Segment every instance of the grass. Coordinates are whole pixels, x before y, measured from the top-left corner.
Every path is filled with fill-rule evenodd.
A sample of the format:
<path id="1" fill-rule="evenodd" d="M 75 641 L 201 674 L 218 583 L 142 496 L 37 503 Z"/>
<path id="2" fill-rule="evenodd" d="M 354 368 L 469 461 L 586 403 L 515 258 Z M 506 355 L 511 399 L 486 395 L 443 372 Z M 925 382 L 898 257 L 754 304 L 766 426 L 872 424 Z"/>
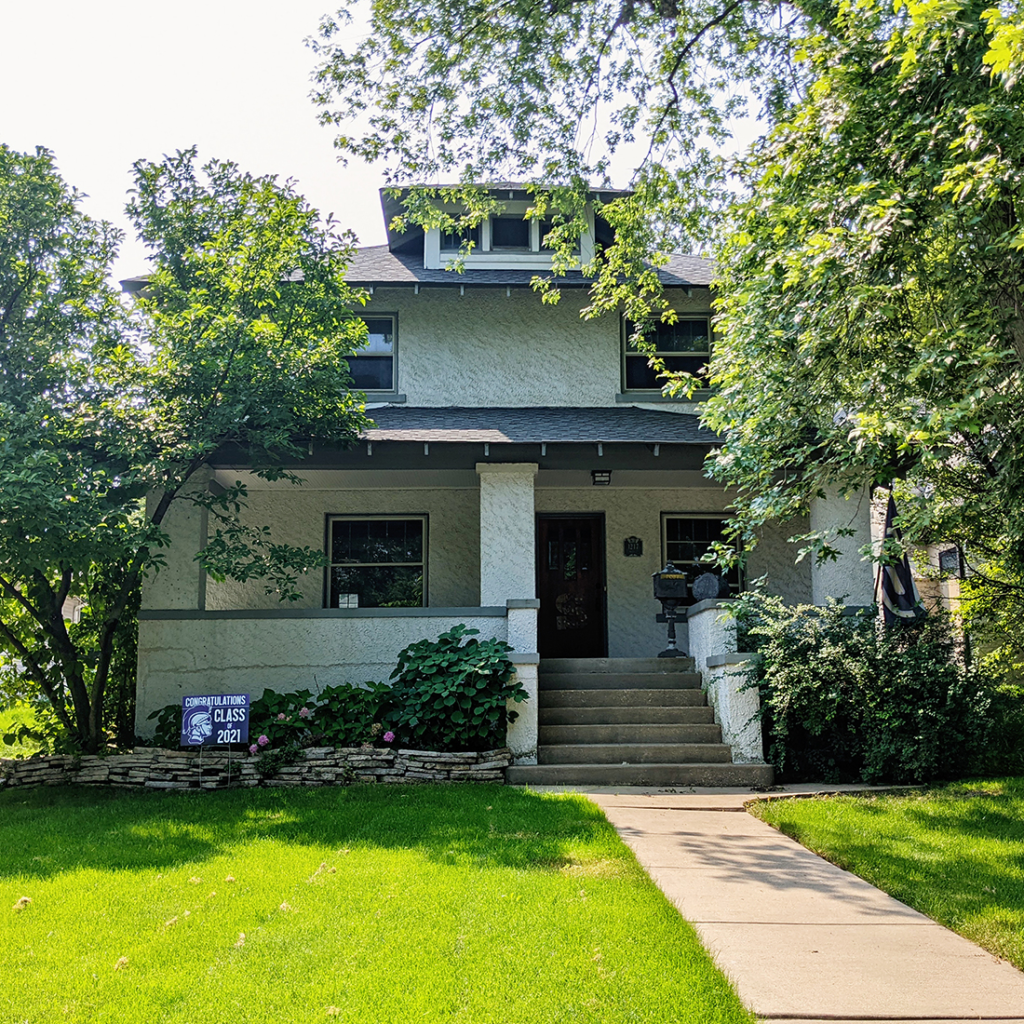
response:
<path id="1" fill-rule="evenodd" d="M 1024 970 L 1024 777 L 953 784 L 944 788 L 898 796 L 831 797 L 806 800 L 783 800 L 753 805 L 752 812 L 839 866 L 852 871 L 888 893 Z"/>
<path id="2" fill-rule="evenodd" d="M 348 1021 L 363 1024 L 621 1022 L 753 1022 L 686 924 L 641 869 L 597 808 L 581 797 L 532 794 L 502 787 L 363 787 L 345 789 L 257 790 L 189 794 L 70 789 L 0 791 L 0 1022 L 249 1022 Z"/>

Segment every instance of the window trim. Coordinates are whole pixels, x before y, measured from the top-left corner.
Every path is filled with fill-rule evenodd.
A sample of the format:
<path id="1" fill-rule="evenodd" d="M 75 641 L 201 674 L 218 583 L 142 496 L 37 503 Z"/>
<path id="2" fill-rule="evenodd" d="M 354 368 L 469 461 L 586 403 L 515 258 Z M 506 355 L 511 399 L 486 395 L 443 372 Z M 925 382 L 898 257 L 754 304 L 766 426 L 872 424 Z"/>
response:
<path id="1" fill-rule="evenodd" d="M 668 543 L 667 532 L 667 522 L 671 519 L 700 520 L 713 520 L 723 524 L 729 517 L 727 513 L 680 511 L 662 511 L 660 515 L 661 529 L 661 566 L 669 562 L 667 547 Z M 744 592 L 745 586 L 745 578 L 742 566 L 737 566 L 737 594 Z M 703 563 L 685 563 L 687 572 L 699 566 Z M 710 572 L 715 571 L 714 567 L 708 566 L 703 571 Z M 686 607 L 695 603 L 691 599 L 687 598 Z"/>
<path id="2" fill-rule="evenodd" d="M 353 513 L 329 513 L 325 516 L 324 549 L 327 562 L 325 567 L 322 603 L 324 609 L 332 609 L 331 601 L 331 571 L 338 563 L 334 563 L 331 558 L 333 523 L 341 521 L 367 522 L 374 521 L 419 520 L 423 523 L 422 532 L 423 549 L 421 562 L 388 562 L 346 563 L 355 567 L 372 566 L 413 566 L 422 565 L 422 605 L 407 608 L 429 608 L 429 514 L 425 512 L 367 514 Z"/>
<path id="3" fill-rule="evenodd" d="M 620 319 L 621 394 L 626 395 L 663 395 L 663 387 L 647 388 L 632 388 L 628 387 L 627 359 L 645 359 L 650 358 L 643 352 L 628 352 L 628 343 L 630 335 L 630 323 L 623 315 Z M 709 311 L 705 313 L 684 313 L 678 315 L 678 321 L 701 321 L 707 324 L 708 349 L 706 353 L 693 350 L 686 352 L 657 350 L 656 355 L 668 357 L 706 355 L 709 362 L 714 344 L 714 333 L 712 319 L 713 314 Z M 686 397 L 674 398 L 669 400 L 686 401 Z M 701 388 L 700 393 L 708 393 L 707 388 Z"/>
<path id="4" fill-rule="evenodd" d="M 392 325 L 392 387 L 388 389 L 361 389 L 353 385 L 353 390 L 360 391 L 369 396 L 399 396 L 399 316 L 398 312 L 367 310 L 357 315 L 364 323 L 368 320 L 391 319 Z M 347 357 L 348 362 L 370 354 L 365 349 L 361 349 Z"/>

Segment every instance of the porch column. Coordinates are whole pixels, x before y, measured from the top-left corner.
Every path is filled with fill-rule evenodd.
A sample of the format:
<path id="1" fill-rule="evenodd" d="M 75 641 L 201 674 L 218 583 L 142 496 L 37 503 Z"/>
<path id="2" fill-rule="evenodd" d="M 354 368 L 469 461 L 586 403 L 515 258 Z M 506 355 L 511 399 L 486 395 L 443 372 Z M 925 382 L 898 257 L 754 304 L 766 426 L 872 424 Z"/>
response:
<path id="1" fill-rule="evenodd" d="M 860 554 L 861 549 L 870 547 L 872 542 L 871 527 L 871 494 L 868 488 L 861 489 L 844 498 L 835 490 L 828 492 L 825 498 L 812 499 L 810 507 L 810 531 L 834 534 L 835 529 L 846 528 L 854 530 L 852 536 L 832 537 L 830 543 L 841 552 L 837 559 L 811 565 L 812 604 L 823 606 L 829 597 L 840 599 L 847 605 L 860 606 L 870 605 L 874 599 L 874 562 Z"/>
<path id="2" fill-rule="evenodd" d="M 535 516 L 534 479 L 539 467 L 534 463 L 478 463 L 475 468 L 480 477 L 480 606 L 505 606 L 509 599 L 535 599 Z"/>

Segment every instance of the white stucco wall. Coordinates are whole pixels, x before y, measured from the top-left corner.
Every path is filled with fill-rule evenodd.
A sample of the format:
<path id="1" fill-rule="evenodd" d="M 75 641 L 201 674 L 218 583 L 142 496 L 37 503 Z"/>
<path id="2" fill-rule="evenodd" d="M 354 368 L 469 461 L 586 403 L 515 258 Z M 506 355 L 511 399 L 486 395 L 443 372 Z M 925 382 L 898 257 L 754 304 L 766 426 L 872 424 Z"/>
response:
<path id="1" fill-rule="evenodd" d="M 463 609 L 450 616 L 354 616 L 342 614 L 303 618 L 231 618 L 141 619 L 139 623 L 139 662 L 137 727 L 142 735 L 152 735 L 153 723 L 146 721 L 149 714 L 190 694 L 246 692 L 258 698 L 266 687 L 282 692 L 305 688 L 312 690 L 345 682 L 388 681 L 401 649 L 420 639 L 436 637 L 458 621 L 478 630 L 480 638 L 508 639 L 505 615 L 473 617 L 471 609 Z"/>
<path id="2" fill-rule="evenodd" d="M 428 518 L 427 605 L 467 607 L 479 605 L 479 488 L 475 485 L 461 488 L 401 487 L 361 487 L 348 485 L 326 489 L 306 485 L 251 490 L 246 522 L 269 525 L 273 540 L 324 550 L 326 518 L 331 515 L 426 514 Z M 206 582 L 206 607 L 210 610 L 247 609 L 270 609 L 282 606 L 276 596 L 266 594 L 260 583 Z M 302 599 L 286 607 L 319 608 L 323 605 L 324 570 L 310 572 L 301 583 Z M 167 553 L 175 565 L 187 558 L 181 549 Z M 148 593 L 146 607 L 180 607 L 158 603 Z M 392 483 L 402 478 L 402 474 L 386 474 Z"/>
<path id="3" fill-rule="evenodd" d="M 376 288 L 366 313 L 397 313 L 398 367 L 396 388 L 412 406 L 612 406 L 621 388 L 621 336 L 618 318 L 610 314 L 594 320 L 581 320 L 580 311 L 587 302 L 584 290 L 566 289 L 557 305 L 543 305 L 540 295 L 524 288 L 468 288 L 460 295 L 456 278 L 452 288 L 422 288 L 417 296 L 412 289 Z M 673 289 L 669 297 L 678 313 L 703 313 L 709 310 L 707 290 L 695 290 L 692 297 Z"/>
<path id="4" fill-rule="evenodd" d="M 844 498 L 835 490 L 824 497 L 811 500 L 810 527 L 813 532 L 821 531 L 829 534 L 829 541 L 840 553 L 839 559 L 811 565 L 812 603 L 823 606 L 829 598 L 836 598 L 848 605 L 869 605 L 873 603 L 875 568 L 869 554 L 863 557 L 859 552 L 872 548 L 871 495 L 865 487 Z M 839 528 L 848 528 L 854 531 L 850 537 L 836 537 L 833 532 Z"/>

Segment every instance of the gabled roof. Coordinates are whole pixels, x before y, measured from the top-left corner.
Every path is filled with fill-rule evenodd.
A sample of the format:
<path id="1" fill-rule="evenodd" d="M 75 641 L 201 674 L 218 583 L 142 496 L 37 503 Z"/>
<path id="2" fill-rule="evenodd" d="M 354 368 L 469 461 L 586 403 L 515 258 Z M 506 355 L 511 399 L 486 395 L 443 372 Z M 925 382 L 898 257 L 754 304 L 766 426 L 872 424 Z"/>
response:
<path id="1" fill-rule="evenodd" d="M 453 270 L 424 268 L 422 253 L 391 252 L 386 244 L 358 249 L 346 275 L 350 284 L 366 286 L 376 285 L 481 286 L 529 286 L 534 277 L 544 277 L 544 272 L 530 269 L 518 270 L 493 270 L 465 269 L 461 273 Z M 665 287 L 709 287 L 714 264 L 711 260 L 692 255 L 671 255 L 666 265 L 659 270 L 659 277 Z M 571 271 L 553 281 L 563 287 L 589 287 L 592 279 L 576 271 Z"/>
<path id="2" fill-rule="evenodd" d="M 713 432 L 701 426 L 696 415 L 625 407 L 531 407 L 525 408 L 413 407 L 388 406 L 367 411 L 375 424 L 361 435 L 368 441 L 516 444 L 567 443 L 615 443 L 672 444 L 712 446 L 719 440 Z"/>

